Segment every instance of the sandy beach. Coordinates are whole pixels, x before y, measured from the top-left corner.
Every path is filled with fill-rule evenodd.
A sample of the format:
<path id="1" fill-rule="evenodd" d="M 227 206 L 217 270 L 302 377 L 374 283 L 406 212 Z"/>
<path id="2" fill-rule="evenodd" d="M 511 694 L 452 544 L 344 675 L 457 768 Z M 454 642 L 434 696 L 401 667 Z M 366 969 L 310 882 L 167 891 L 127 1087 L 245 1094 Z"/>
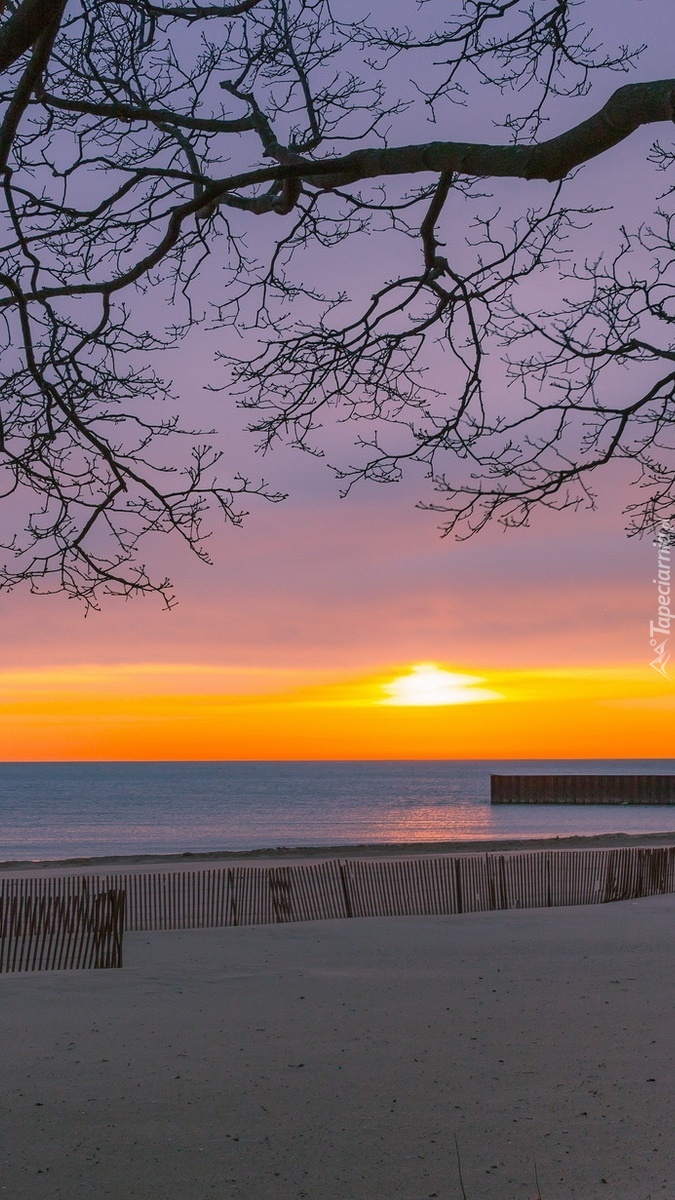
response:
<path id="1" fill-rule="evenodd" d="M 622 833 L 521 838 L 455 840 L 449 841 L 345 844 L 310 847 L 281 847 L 243 851 L 221 850 L 205 853 L 116 855 L 43 861 L 37 862 L 30 860 L 0 862 L 0 874 L 50 874 L 103 873 L 113 870 L 142 872 L 153 866 L 166 871 L 177 871 L 224 865 L 279 865 L 336 858 L 398 858 L 434 854 L 438 855 L 537 850 L 615 848 L 634 846 L 669 846 L 675 844 L 675 831 L 637 833 Z"/>
<path id="2" fill-rule="evenodd" d="M 675 895 L 591 907 L 482 913 L 448 917 L 370 919 L 176 932 L 126 934 L 123 970 L 0 976 L 4 1037 L 0 1192 L 9 1197 L 81 1200 L 183 1200 L 217 1195 L 221 1200 L 452 1200 L 461 1196 L 454 1137 L 458 1138 L 467 1200 L 535 1200 L 535 1163 L 543 1200 L 643 1200 L 675 1196 L 675 1159 L 673 1035 Z"/>

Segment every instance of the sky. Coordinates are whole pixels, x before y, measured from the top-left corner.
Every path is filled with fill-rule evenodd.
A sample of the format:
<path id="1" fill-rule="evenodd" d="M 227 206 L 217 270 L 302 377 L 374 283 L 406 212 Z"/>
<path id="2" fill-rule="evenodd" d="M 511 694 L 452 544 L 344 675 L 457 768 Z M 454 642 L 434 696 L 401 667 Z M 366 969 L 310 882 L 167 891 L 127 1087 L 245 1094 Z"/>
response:
<path id="1" fill-rule="evenodd" d="M 653 547 L 625 539 L 617 510 L 611 504 L 577 522 L 572 515 L 545 515 L 533 530 L 498 532 L 462 545 L 439 539 L 433 518 L 414 509 L 404 489 L 390 488 L 368 500 L 337 501 L 327 483 L 319 504 L 315 492 L 255 514 L 246 529 L 225 531 L 213 568 L 182 562 L 176 574 L 179 606 L 166 612 L 152 600 L 110 603 L 85 618 L 74 602 L 14 595 L 3 598 L 2 711 L 0 753 L 5 760 L 112 759 L 511 758 L 670 757 L 675 699 L 672 682 L 650 667 L 649 621 L 653 614 Z M 421 696 L 394 681 L 420 679 L 420 667 L 437 669 L 427 696 Z M 457 674 L 465 680 L 457 689 L 448 686 Z"/>
<path id="2" fill-rule="evenodd" d="M 174 544 L 150 545 L 149 552 L 173 577 L 179 604 L 168 612 L 154 599 L 106 601 L 101 612 L 89 612 L 62 597 L 39 598 L 18 590 L 0 597 L 0 760 L 491 758 L 663 758 L 672 757 L 675 678 L 651 667 L 650 622 L 656 619 L 656 547 L 625 536 L 622 511 L 631 493 L 625 470 L 609 473 L 596 512 L 541 513 L 530 528 L 504 532 L 496 527 L 463 544 L 439 537 L 437 516 L 414 508 L 422 489 L 415 477 L 395 487 L 362 486 L 340 501 L 337 485 L 321 462 L 286 450 L 267 458 L 261 469 L 272 484 L 292 493 L 283 505 L 253 501 L 243 528 L 216 531 L 211 542 L 213 567 L 203 566 Z M 641 208 L 641 164 L 651 139 L 636 135 L 595 172 L 595 185 L 611 195 L 621 188 L 637 214 Z M 182 398 L 193 397 L 196 349 L 188 350 L 171 367 Z M 635 78 L 659 78 L 661 63 L 649 60 Z M 658 19 L 658 5 L 640 6 L 642 22 Z M 214 404 L 200 392 L 199 405 Z"/>

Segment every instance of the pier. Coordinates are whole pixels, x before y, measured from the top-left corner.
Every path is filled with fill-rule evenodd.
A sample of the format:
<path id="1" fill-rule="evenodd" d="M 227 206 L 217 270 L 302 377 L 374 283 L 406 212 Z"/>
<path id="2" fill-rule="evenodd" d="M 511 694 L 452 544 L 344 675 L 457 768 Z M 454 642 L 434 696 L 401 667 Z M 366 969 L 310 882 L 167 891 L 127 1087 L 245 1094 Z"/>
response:
<path id="1" fill-rule="evenodd" d="M 492 804 L 546 804 L 675 805 L 675 775 L 601 775 L 535 775 L 490 775 L 490 799 Z"/>

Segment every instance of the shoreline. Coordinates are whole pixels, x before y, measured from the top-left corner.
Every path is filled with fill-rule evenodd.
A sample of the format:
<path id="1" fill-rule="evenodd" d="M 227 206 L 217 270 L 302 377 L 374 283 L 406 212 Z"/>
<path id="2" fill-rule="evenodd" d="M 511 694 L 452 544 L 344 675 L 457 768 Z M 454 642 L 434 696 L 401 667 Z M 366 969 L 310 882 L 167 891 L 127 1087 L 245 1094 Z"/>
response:
<path id="1" fill-rule="evenodd" d="M 182 853 L 160 854 L 114 855 L 37 860 L 8 860 L 0 862 L 0 874 L 82 871 L 113 867 L 139 869 L 152 866 L 173 870 L 187 867 L 196 869 L 231 862 L 253 865 L 271 861 L 289 863 L 338 858 L 386 858 L 455 855 L 460 854 L 507 853 L 562 849 L 583 849 L 662 846 L 675 844 L 675 831 L 657 833 L 631 834 L 624 833 L 559 836 L 540 838 L 475 839 L 458 841 L 386 843 L 335 844 L 324 846 L 260 848 L 247 850 L 188 851 Z"/>

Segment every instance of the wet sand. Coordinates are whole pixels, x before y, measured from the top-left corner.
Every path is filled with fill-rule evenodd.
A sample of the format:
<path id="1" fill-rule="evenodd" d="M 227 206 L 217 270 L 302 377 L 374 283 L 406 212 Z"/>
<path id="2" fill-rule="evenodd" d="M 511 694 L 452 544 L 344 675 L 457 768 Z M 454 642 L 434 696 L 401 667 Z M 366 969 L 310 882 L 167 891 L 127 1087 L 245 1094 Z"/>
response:
<path id="1" fill-rule="evenodd" d="M 216 866 L 220 863 L 251 865 L 293 863 L 324 859 L 361 857 L 372 858 L 415 857 L 428 854 L 445 855 L 465 853 L 507 852 L 533 850 L 613 848 L 627 846 L 663 846 L 675 844 L 675 834 L 672 830 L 659 833 L 629 834 L 622 833 L 525 839 L 502 839 L 431 842 L 349 844 L 315 847 L 283 847 L 242 851 L 187 852 L 182 854 L 113 856 L 61 860 L 0 862 L 0 872 L 15 874 L 26 872 L 55 874 L 62 873 L 144 870 L 153 865 L 165 870 L 195 869 Z"/>

